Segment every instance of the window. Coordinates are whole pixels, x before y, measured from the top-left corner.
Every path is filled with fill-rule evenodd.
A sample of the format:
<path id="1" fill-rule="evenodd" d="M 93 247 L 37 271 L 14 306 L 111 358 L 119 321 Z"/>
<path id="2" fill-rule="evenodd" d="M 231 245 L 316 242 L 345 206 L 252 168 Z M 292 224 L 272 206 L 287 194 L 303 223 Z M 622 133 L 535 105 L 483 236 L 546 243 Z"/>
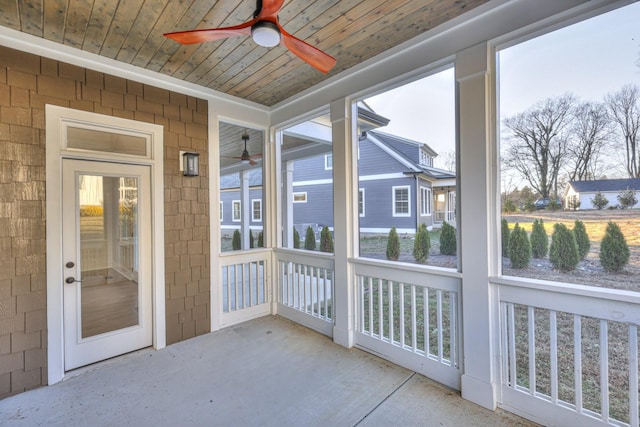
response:
<path id="1" fill-rule="evenodd" d="M 432 211 L 431 205 L 432 203 L 432 189 L 425 187 L 421 187 L 421 216 L 427 216 L 431 215 Z"/>
<path id="2" fill-rule="evenodd" d="M 365 190 L 363 189 L 359 189 L 358 208 L 359 216 L 364 218 L 365 214 Z"/>
<path id="3" fill-rule="evenodd" d="M 332 170 L 333 166 L 332 160 L 332 154 L 326 154 L 325 157 L 325 170 Z"/>
<path id="4" fill-rule="evenodd" d="M 220 202 L 219 215 L 221 223 L 223 220 L 223 203 L 221 200 Z"/>
<path id="5" fill-rule="evenodd" d="M 293 203 L 307 203 L 307 192 L 295 192 L 297 193 L 293 193 Z"/>
<path id="6" fill-rule="evenodd" d="M 233 214 L 232 219 L 235 222 L 240 222 L 241 220 L 241 204 L 240 200 L 234 200 L 232 203 Z"/>
<path id="7" fill-rule="evenodd" d="M 409 196 L 410 186 L 402 186 L 400 187 L 393 187 L 393 216 L 399 217 L 406 216 L 410 216 L 410 201 Z"/>
<path id="8" fill-rule="evenodd" d="M 420 150 L 420 164 L 426 166 L 432 167 L 433 165 L 433 158 L 429 155 L 424 150 Z"/>
<path id="9" fill-rule="evenodd" d="M 261 222 L 262 220 L 262 200 L 260 199 L 253 199 L 252 202 L 252 221 L 255 222 Z"/>

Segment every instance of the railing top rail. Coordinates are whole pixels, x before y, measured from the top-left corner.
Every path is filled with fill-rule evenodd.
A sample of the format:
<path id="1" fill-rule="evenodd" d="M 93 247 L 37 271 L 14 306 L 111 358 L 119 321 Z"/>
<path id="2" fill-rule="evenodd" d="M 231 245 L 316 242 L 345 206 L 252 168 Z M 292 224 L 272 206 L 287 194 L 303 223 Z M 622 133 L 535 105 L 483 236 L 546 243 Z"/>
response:
<path id="1" fill-rule="evenodd" d="M 460 292 L 461 288 L 461 275 L 457 272 L 452 271 L 435 267 L 427 268 L 404 263 L 391 262 L 382 260 L 371 260 L 353 259 L 354 271 L 356 275 L 372 277 L 406 284 L 435 289 L 441 289 L 447 291 Z"/>
<path id="2" fill-rule="evenodd" d="M 236 264 L 248 262 L 252 262 L 265 260 L 265 261 L 269 260 L 272 255 L 272 249 L 252 249 L 254 250 L 226 252 L 219 255 L 220 265 L 223 266 Z"/>
<path id="3" fill-rule="evenodd" d="M 274 251 L 277 261 L 288 261 L 322 268 L 333 269 L 335 264 L 334 259 L 334 255 L 330 253 L 327 253 L 294 249 L 279 248 Z"/>

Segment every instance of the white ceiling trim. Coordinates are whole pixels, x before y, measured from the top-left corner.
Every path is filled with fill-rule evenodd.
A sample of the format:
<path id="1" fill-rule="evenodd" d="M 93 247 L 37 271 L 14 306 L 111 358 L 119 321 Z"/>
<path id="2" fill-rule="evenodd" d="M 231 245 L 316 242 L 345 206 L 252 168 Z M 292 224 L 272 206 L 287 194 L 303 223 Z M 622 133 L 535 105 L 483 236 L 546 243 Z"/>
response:
<path id="1" fill-rule="evenodd" d="M 214 102 L 219 106 L 218 110 L 247 110 L 254 114 L 259 113 L 268 120 L 269 108 L 265 106 L 169 76 L 98 55 L 8 28 L 0 26 L 0 45 L 86 68 L 96 71 L 127 79 Z"/>

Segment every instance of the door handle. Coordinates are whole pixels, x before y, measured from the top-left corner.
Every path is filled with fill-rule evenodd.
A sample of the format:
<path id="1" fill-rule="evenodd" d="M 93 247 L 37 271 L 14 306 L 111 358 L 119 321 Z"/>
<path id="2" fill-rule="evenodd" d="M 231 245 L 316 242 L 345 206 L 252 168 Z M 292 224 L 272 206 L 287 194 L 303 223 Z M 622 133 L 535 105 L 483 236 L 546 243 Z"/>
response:
<path id="1" fill-rule="evenodd" d="M 82 282 L 81 280 L 77 280 L 73 277 L 67 277 L 65 280 L 65 281 L 67 284 L 71 284 L 75 282 Z"/>

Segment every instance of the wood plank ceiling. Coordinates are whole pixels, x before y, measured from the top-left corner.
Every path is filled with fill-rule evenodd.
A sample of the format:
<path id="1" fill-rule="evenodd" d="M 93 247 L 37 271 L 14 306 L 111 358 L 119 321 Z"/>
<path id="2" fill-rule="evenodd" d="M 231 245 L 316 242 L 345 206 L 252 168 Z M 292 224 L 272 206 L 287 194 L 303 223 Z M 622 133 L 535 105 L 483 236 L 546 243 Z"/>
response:
<path id="1" fill-rule="evenodd" d="M 329 74 L 320 73 L 280 46 L 269 49 L 258 46 L 248 37 L 235 37 L 227 40 L 184 46 L 162 36 L 165 32 L 238 25 L 252 18 L 256 7 L 255 0 L 17 0 L 0 0 L 0 25 L 180 79 L 264 105 L 272 106 L 332 76 L 466 12 L 489 0 L 286 0 L 279 16 L 280 22 L 288 32 L 337 58 L 337 64 Z"/>

